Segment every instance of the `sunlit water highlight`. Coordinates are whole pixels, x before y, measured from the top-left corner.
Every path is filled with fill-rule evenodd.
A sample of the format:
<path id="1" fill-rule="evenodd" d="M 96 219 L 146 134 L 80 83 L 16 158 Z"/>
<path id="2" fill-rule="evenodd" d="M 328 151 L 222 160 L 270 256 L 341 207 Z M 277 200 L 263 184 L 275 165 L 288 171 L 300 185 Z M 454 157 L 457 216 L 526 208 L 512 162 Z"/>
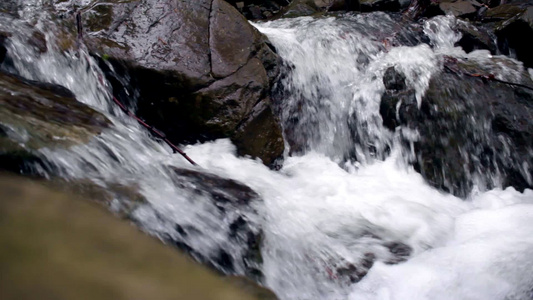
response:
<path id="1" fill-rule="evenodd" d="M 466 201 L 433 189 L 405 163 L 405 153 L 394 145 L 395 135 L 382 128 L 378 111 L 380 94 L 383 90 L 382 76 L 387 66 L 395 65 L 408 75 L 408 84 L 415 88 L 420 98 L 432 73 L 439 69 L 439 54 L 467 55 L 452 45 L 456 37 L 447 26 L 454 18 L 441 17 L 427 22 L 434 48 L 425 45 L 386 48 L 333 18 L 317 20 L 307 18 L 256 25 L 274 43 L 282 57 L 294 66 L 293 74 L 285 83 L 290 96 L 282 109 L 292 113 L 291 106 L 303 98 L 307 108 L 301 111 L 300 120 L 312 129 L 307 135 L 308 151 L 301 156 L 287 157 L 280 172 L 272 171 L 258 161 L 236 156 L 234 147 L 227 139 L 186 147 L 186 151 L 201 166 L 201 170 L 243 182 L 260 194 L 265 202 L 254 204 L 258 214 L 248 213 L 250 223 L 264 231 L 262 270 L 265 284 L 283 299 L 531 299 L 533 286 L 533 191 L 518 192 L 513 189 L 474 192 Z M 89 179 L 102 186 L 114 183 L 136 186 L 150 203 L 134 212 L 135 221 L 148 232 L 160 237 L 176 235 L 173 219 L 210 233 L 189 237 L 191 247 L 207 257 L 221 247 L 239 258 L 243 247 L 225 239 L 228 225 L 213 206 L 176 186 L 168 172 L 168 166 L 189 167 L 179 156 L 173 155 L 167 146 L 153 141 L 145 131 L 115 108 L 109 98 L 108 86 L 99 79 L 101 72 L 85 52 L 61 54 L 52 50 L 41 57 L 26 51 L 22 42 L 11 45 L 17 72 L 26 77 L 62 84 L 73 90 L 81 101 L 105 113 L 115 125 L 87 144 L 64 150 L 43 149 L 42 153 L 58 168 L 57 174 L 70 180 Z M 348 266 L 363 269 L 370 254 L 377 260 L 359 283 L 353 283 L 337 271 Z M 347 21 L 375 26 L 393 23 L 385 13 L 354 17 Z M 395 258 L 387 246 L 392 243 L 407 245 L 411 250 L 408 261 L 389 265 Z M 348 120 L 353 116 L 361 130 L 354 141 Z M 338 164 L 351 151 L 356 153 L 357 163 Z M 384 156 L 386 147 L 393 149 L 384 161 L 374 160 L 374 156 Z M 479 51 L 469 56 L 483 60 L 489 54 Z M 236 273 L 243 274 L 243 265 L 236 265 Z M 366 56 L 367 63 L 357 62 L 359 56 Z M 507 70 L 502 76 L 512 76 L 513 70 Z M 281 115 L 285 122 L 293 116 Z"/>

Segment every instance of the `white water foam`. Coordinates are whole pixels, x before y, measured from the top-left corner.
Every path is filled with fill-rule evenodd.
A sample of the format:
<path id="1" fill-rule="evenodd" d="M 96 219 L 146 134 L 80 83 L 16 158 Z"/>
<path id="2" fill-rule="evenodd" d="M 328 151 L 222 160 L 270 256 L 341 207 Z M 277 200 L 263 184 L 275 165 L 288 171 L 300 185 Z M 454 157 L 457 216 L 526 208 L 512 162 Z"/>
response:
<path id="1" fill-rule="evenodd" d="M 266 242 L 263 250 L 266 284 L 285 299 L 527 299 L 533 285 L 532 267 L 533 241 L 533 191 L 518 192 L 511 188 L 480 193 L 465 201 L 437 191 L 427 185 L 419 174 L 408 168 L 399 167 L 395 156 L 349 173 L 323 155 L 314 153 L 288 159 L 280 173 L 273 172 L 253 161 L 234 157 L 234 147 L 226 140 L 190 147 L 188 151 L 201 165 L 218 174 L 245 182 L 264 197 L 265 230 Z M 373 252 L 382 262 L 390 255 L 382 245 L 382 240 L 403 242 L 413 248 L 412 259 L 394 266 L 376 262 L 369 273 L 361 282 L 350 287 L 338 278 L 331 277 L 328 271 L 343 263 L 349 262 L 357 265 L 367 252 Z"/>

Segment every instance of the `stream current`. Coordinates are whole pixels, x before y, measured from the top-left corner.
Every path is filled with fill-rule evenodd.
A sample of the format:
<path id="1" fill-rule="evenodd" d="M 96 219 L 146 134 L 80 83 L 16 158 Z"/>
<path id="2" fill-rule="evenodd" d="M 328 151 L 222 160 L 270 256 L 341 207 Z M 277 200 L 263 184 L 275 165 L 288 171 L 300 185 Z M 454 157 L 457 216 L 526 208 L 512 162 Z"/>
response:
<path id="1" fill-rule="evenodd" d="M 253 24 L 269 38 L 288 67 L 278 83 L 285 100 L 278 104 L 283 126 L 294 129 L 307 150 L 297 156 L 286 155 L 281 171 L 272 171 L 257 160 L 237 156 L 235 147 L 226 139 L 186 146 L 184 150 L 200 165 L 202 171 L 243 182 L 257 192 L 262 199 L 246 217 L 250 225 L 263 230 L 261 271 L 263 275 L 262 284 L 272 289 L 280 299 L 533 299 L 533 191 L 518 192 L 512 188 L 487 190 L 482 186 L 475 187 L 466 200 L 431 188 L 408 163 L 410 153 L 396 144 L 399 134 L 416 139 L 416 132 L 403 131 L 391 132 L 382 127 L 379 112 L 380 96 L 384 89 L 382 78 L 387 67 L 394 66 L 406 74 L 408 85 L 414 88 L 420 101 L 432 74 L 438 71 L 443 54 L 482 61 L 490 56 L 488 52 L 476 51 L 468 54 L 453 46 L 459 35 L 453 31 L 454 18 L 441 16 L 425 21 L 424 31 L 430 42 L 403 46 L 364 35 L 368 30 L 395 31 L 396 21 L 383 12 L 316 19 L 308 17 Z M 132 219 L 144 230 L 162 239 L 179 238 L 173 220 L 199 230 L 200 234 L 187 236 L 187 245 L 206 258 L 222 247 L 238 261 L 245 247 L 227 239 L 228 219 L 220 217 L 214 206 L 176 185 L 168 171 L 169 166 L 192 168 L 179 155 L 173 155 L 169 147 L 152 139 L 146 131 L 114 105 L 101 70 L 84 49 L 65 53 L 52 48 L 38 56 L 22 42 L 29 33 L 21 30 L 10 45 L 13 72 L 30 79 L 56 83 L 71 89 L 80 101 L 105 114 L 113 123 L 112 127 L 85 144 L 65 150 L 41 149 L 41 153 L 54 165 L 54 175 L 43 169 L 44 176 L 59 176 L 69 180 L 89 180 L 104 187 L 114 183 L 137 187 L 148 203 L 133 211 Z M 47 18 L 40 16 L 35 26 L 45 32 L 50 45 L 56 38 L 47 28 Z M 496 76 L 512 78 L 518 70 L 502 68 Z M 244 266 L 236 263 L 233 273 L 244 274 Z M 36 19 L 31 9 L 26 17 Z M 366 275 L 354 279 L 362 269 Z M 18 28 L 18 24 L 1 24 Z"/>

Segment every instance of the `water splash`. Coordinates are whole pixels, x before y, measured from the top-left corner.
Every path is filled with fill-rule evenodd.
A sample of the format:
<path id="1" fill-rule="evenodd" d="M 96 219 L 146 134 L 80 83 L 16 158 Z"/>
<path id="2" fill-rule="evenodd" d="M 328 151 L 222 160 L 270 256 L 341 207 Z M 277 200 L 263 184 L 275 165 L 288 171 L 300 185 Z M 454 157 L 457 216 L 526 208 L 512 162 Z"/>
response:
<path id="1" fill-rule="evenodd" d="M 382 121 L 379 111 L 381 96 L 384 91 L 383 75 L 388 67 L 394 66 L 407 75 L 409 85 L 415 89 L 419 100 L 427 87 L 431 76 L 440 67 L 436 53 L 426 44 L 410 47 L 392 47 L 407 42 L 418 44 L 420 37 L 418 33 L 407 33 L 398 21 L 383 13 L 348 15 L 341 18 L 313 18 L 309 17 L 254 24 L 258 29 L 268 36 L 288 66 L 288 73 L 282 80 L 280 84 L 283 91 L 279 106 L 289 144 L 299 152 L 311 149 L 323 153 L 337 161 L 354 159 L 362 164 L 377 157 L 383 159 L 392 146 L 393 135 L 382 126 Z"/>

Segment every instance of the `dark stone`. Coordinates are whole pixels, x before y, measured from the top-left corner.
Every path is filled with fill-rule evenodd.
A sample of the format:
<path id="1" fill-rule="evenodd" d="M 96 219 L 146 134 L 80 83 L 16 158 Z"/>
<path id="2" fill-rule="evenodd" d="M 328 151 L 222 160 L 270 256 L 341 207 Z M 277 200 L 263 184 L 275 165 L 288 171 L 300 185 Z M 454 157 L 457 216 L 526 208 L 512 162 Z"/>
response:
<path id="1" fill-rule="evenodd" d="M 362 280 L 364 276 L 366 276 L 368 272 L 373 265 L 377 259 L 375 254 L 371 253 L 365 253 L 363 257 L 355 264 L 347 262 L 343 260 L 334 264 L 338 266 L 334 270 L 330 275 L 331 279 L 343 281 L 349 284 L 357 283 Z"/>
<path id="2" fill-rule="evenodd" d="M 480 2 L 484 4 L 489 8 L 492 8 L 497 6 L 501 4 L 507 0 L 482 0 L 478 2 Z"/>
<path id="3" fill-rule="evenodd" d="M 221 267 L 224 272 L 230 273 L 234 272 L 234 268 L 233 259 L 227 252 L 220 248 L 218 256 L 214 258 L 214 261 Z"/>
<path id="4" fill-rule="evenodd" d="M 441 1 L 423 0 L 412 0 L 409 5 L 407 9 L 402 14 L 408 19 L 414 20 L 414 21 L 418 20 L 422 18 L 430 18 L 439 15 L 443 15 L 445 14 L 442 10 L 439 5 Z"/>
<path id="5" fill-rule="evenodd" d="M 394 131 L 399 124 L 396 117 L 396 111 L 397 111 L 396 107 L 399 101 L 398 96 L 388 91 L 386 91 L 382 96 L 380 104 L 379 112 L 383 121 L 383 125 L 390 130 Z"/>
<path id="6" fill-rule="evenodd" d="M 192 1 L 168 1 L 164 0 L 150 1 L 143 0 L 109 5 L 111 10 L 107 17 L 109 26 L 103 31 L 100 22 L 95 28 L 89 19 L 84 18 L 84 27 L 87 32 L 101 32 L 97 35 L 85 35 L 86 42 L 91 50 L 97 53 L 103 53 L 110 57 L 125 60 L 139 67 L 160 72 L 164 75 L 173 77 L 168 79 L 176 88 L 195 89 L 204 86 L 214 81 L 211 73 L 209 29 L 211 20 L 210 16 L 212 1 L 208 0 Z"/>
<path id="7" fill-rule="evenodd" d="M 529 68 L 533 67 L 533 58 L 530 53 L 533 53 L 533 6 L 525 2 L 503 4 L 488 10 L 483 17 L 483 22 L 489 22 L 484 25 L 490 28 L 496 33 L 499 51 L 503 54 L 508 55 L 523 62 L 525 66 Z"/>
<path id="8" fill-rule="evenodd" d="M 256 139 L 258 144 L 248 142 L 239 144 L 239 153 L 261 158 L 266 165 L 273 161 L 272 156 L 280 157 L 283 152 L 282 134 L 278 122 L 271 109 L 262 109 L 270 106 L 270 87 L 278 76 L 280 59 L 267 43 L 267 39 L 256 30 L 234 7 L 222 0 L 182 1 L 159 0 L 153 1 L 139 0 L 126 3 L 118 2 L 108 6 L 109 19 L 96 25 L 87 18 L 84 22 L 85 29 L 93 34 L 86 34 L 86 41 L 93 53 L 122 68 L 139 89 L 138 94 L 137 113 L 149 123 L 165 133 L 170 140 L 176 143 L 187 143 L 228 137 L 237 140 L 243 136 L 243 123 L 263 124 L 252 127 L 269 133 L 273 140 Z M 127 86 L 117 84 L 124 80 L 114 80 L 114 90 L 119 92 Z M 253 121 L 254 116 L 265 116 L 257 111 L 264 111 L 267 116 L 260 120 Z M 265 136 L 262 132 L 248 133 L 247 136 Z M 263 151 L 254 150 L 262 147 L 271 147 Z M 108 77 L 118 77 L 108 71 Z M 109 24 L 102 30 L 103 23 Z"/>
<path id="9" fill-rule="evenodd" d="M 406 78 L 403 74 L 399 72 L 393 67 L 389 67 L 384 74 L 383 80 L 386 90 L 382 96 L 380 104 L 380 109 L 379 111 L 383 121 L 383 125 L 392 131 L 394 131 L 396 127 L 400 125 L 401 122 L 399 118 L 403 114 L 398 114 L 398 103 L 403 103 L 402 108 L 411 107 L 406 103 L 411 103 L 414 101 L 416 104 L 415 94 L 412 89 L 407 90 Z"/>
<path id="10" fill-rule="evenodd" d="M 44 34 L 42 32 L 35 30 L 30 37 L 27 44 L 33 47 L 40 53 L 44 53 L 48 50 L 47 45 L 46 38 Z"/>
<path id="11" fill-rule="evenodd" d="M 63 87 L 54 84 L 31 81 L 16 76 L 0 73 L 0 169 L 21 173 L 36 175 L 37 165 L 43 170 L 51 168 L 37 150 L 43 148 L 63 148 L 86 142 L 93 136 L 109 126 L 110 122 L 102 115 L 91 108 L 77 101 L 71 91 Z"/>
<path id="12" fill-rule="evenodd" d="M 242 253 L 242 257 L 237 257 L 231 252 L 233 248 L 220 248 L 213 257 L 201 257 L 200 253 L 194 252 L 195 257 L 212 265 L 217 269 L 227 273 L 232 273 L 235 269 L 235 264 L 241 264 L 245 269 L 246 274 L 252 278 L 259 280 L 262 275 L 260 269 L 262 258 L 260 249 L 262 244 L 262 232 L 258 225 L 250 221 L 250 216 L 258 214 L 252 206 L 262 201 L 261 197 L 249 187 L 237 181 L 223 178 L 215 175 L 194 170 L 171 167 L 170 173 L 176 185 L 183 189 L 192 193 L 192 201 L 203 201 L 208 200 L 208 204 L 214 205 L 219 213 L 213 215 L 228 224 L 227 233 L 227 238 L 232 244 L 239 245 L 245 248 Z M 203 232 L 199 229 L 190 226 L 186 227 L 176 223 L 175 227 L 180 239 L 173 238 L 172 242 L 181 245 L 180 247 L 188 246 L 188 236 L 192 235 L 213 234 L 212 232 Z M 170 221 L 179 222 L 174 220 Z"/>
<path id="13" fill-rule="evenodd" d="M 239 150 L 239 155 L 250 155 L 253 157 L 261 157 L 264 164 L 276 168 L 276 160 L 279 159 L 279 153 L 283 152 L 283 138 L 278 135 L 282 129 L 274 117 L 270 106 L 261 104 L 255 106 L 250 118 L 240 125 L 238 130 L 235 136 L 232 140 L 238 149 L 247 149 L 246 152 Z"/>
<path id="14" fill-rule="evenodd" d="M 284 18 L 292 18 L 296 17 L 307 16 L 315 14 L 318 11 L 306 3 L 303 3 L 299 1 L 292 1 L 294 2 L 285 9 L 284 9 L 280 15 Z"/>
<path id="15" fill-rule="evenodd" d="M 386 262 L 388 264 L 395 264 L 406 261 L 409 257 L 411 254 L 413 249 L 409 246 L 400 242 L 388 242 L 383 245 L 390 251 L 390 252 L 393 256 L 394 257 Z"/>
<path id="16" fill-rule="evenodd" d="M 493 8 L 487 10 L 483 17 L 483 22 L 499 21 L 503 21 L 511 19 L 521 15 L 527 8 L 527 4 L 520 3 L 516 4 L 509 3 L 503 4 Z"/>
<path id="17" fill-rule="evenodd" d="M 287 17 L 288 18 L 311 15 L 319 11 L 357 11 L 360 9 L 358 0 L 283 0 L 253 0 L 249 1 L 227 1 L 237 6 L 247 19 L 251 20 L 274 19 L 282 17 Z M 240 3 L 244 8 L 239 8 L 236 3 Z"/>
<path id="18" fill-rule="evenodd" d="M 462 47 L 465 52 L 469 53 L 475 50 L 489 50 L 493 54 L 497 54 L 498 48 L 495 42 L 496 37 L 489 31 L 482 27 L 476 27 L 470 23 L 462 22 L 458 22 L 457 29 L 462 35 L 461 39 L 454 45 Z"/>
<path id="19" fill-rule="evenodd" d="M 254 5 L 248 8 L 250 19 L 255 20 L 260 19 L 264 19 L 264 17 L 262 13 L 262 11 L 260 7 Z"/>
<path id="20" fill-rule="evenodd" d="M 247 19 L 252 20 L 258 20 L 267 19 L 280 12 L 284 7 L 288 6 L 292 2 L 289 0 L 229 0 L 227 2 L 236 7 Z"/>
<path id="21" fill-rule="evenodd" d="M 353 11 L 358 10 L 360 9 L 360 5 L 359 0 L 314 0 L 314 4 L 320 9 L 324 9 L 328 11 Z"/>
<path id="22" fill-rule="evenodd" d="M 512 186 L 521 191 L 533 187 L 532 176 L 533 157 L 530 152 L 533 146 L 533 91 L 520 87 L 467 75 L 468 74 L 489 74 L 490 68 L 510 61 L 495 58 L 493 62 L 483 66 L 464 61 L 447 60 L 445 71 L 433 76 L 419 109 L 415 99 L 403 99 L 394 122 L 407 127 L 416 129 L 421 137 L 414 143 L 416 158 L 415 167 L 433 186 L 462 197 L 466 197 L 475 182 L 490 188 L 499 183 L 491 181 L 495 177 L 501 177 L 503 187 Z M 530 76 L 525 72 L 518 83 L 533 86 Z"/>
<path id="23" fill-rule="evenodd" d="M 12 16 L 17 17 L 18 15 L 19 4 L 18 1 L 14 0 L 2 0 L 0 3 L 0 13 L 6 13 Z"/>
<path id="24" fill-rule="evenodd" d="M 248 207 L 252 201 L 260 201 L 261 199 L 257 193 L 247 186 L 234 180 L 229 179 L 225 179 L 215 175 L 188 169 L 172 168 L 173 175 L 177 184 L 188 189 L 195 191 L 195 193 L 203 194 L 208 193 L 213 202 L 223 211 L 230 207 L 237 208 L 241 207 L 242 208 Z"/>
<path id="25" fill-rule="evenodd" d="M 406 77 L 401 73 L 396 71 L 394 67 L 390 67 L 384 72 L 383 82 L 387 90 L 391 90 L 398 91 L 404 90 L 407 88 L 406 83 Z"/>
<path id="26" fill-rule="evenodd" d="M 533 51 L 533 28 L 532 23 L 528 23 L 523 20 L 517 20 L 497 31 L 496 34 L 498 38 L 498 44 L 500 49 L 503 54 L 510 55 L 523 62 L 525 67 L 532 68 L 533 66 L 533 58 L 531 54 Z M 533 6 L 529 10 L 533 14 Z"/>
<path id="27" fill-rule="evenodd" d="M 408 1 L 390 0 L 360 0 L 361 11 L 365 12 L 378 11 L 389 11 L 393 12 L 398 11 L 402 8 L 406 8 L 409 3 Z"/>
<path id="28" fill-rule="evenodd" d="M 234 9 L 226 2 L 219 0 L 214 0 L 212 6 L 210 17 L 210 40 L 209 40 L 211 56 L 211 68 L 213 76 L 217 78 L 224 78 L 234 73 L 240 68 L 246 64 L 255 46 L 257 33 L 253 27 L 249 26 L 245 18 Z"/>
<path id="29" fill-rule="evenodd" d="M 457 17 L 462 17 L 464 18 L 469 17 L 475 15 L 475 14 L 477 10 L 471 2 L 466 0 L 460 0 L 454 2 L 442 1 L 439 5 L 440 9 L 446 14 L 451 14 Z"/>
<path id="30" fill-rule="evenodd" d="M 400 92 L 386 91 L 382 96 L 380 107 L 380 114 L 382 118 L 384 126 L 393 131 L 401 124 L 409 126 L 411 125 L 410 118 L 412 114 L 418 114 L 418 108 L 414 90 L 410 89 L 411 90 L 399 91 Z M 401 104 L 399 108 L 397 103 Z"/>
<path id="31" fill-rule="evenodd" d="M 2 64 L 5 59 L 7 53 L 6 42 L 9 36 L 9 34 L 4 32 L 0 32 L 0 65 Z"/>
<path id="32" fill-rule="evenodd" d="M 273 18 L 289 18 L 312 15 L 319 12 L 348 11 L 359 11 L 360 9 L 359 0 L 294 0 L 287 6 L 277 15 Z"/>
<path id="33" fill-rule="evenodd" d="M 486 7 L 475 1 L 463 0 L 413 0 L 408 3 L 408 8 L 403 14 L 413 20 L 417 20 L 421 18 L 430 18 L 439 15 L 451 14 L 459 18 L 472 19 L 470 20 L 478 19 L 480 14 L 485 10 Z"/>

